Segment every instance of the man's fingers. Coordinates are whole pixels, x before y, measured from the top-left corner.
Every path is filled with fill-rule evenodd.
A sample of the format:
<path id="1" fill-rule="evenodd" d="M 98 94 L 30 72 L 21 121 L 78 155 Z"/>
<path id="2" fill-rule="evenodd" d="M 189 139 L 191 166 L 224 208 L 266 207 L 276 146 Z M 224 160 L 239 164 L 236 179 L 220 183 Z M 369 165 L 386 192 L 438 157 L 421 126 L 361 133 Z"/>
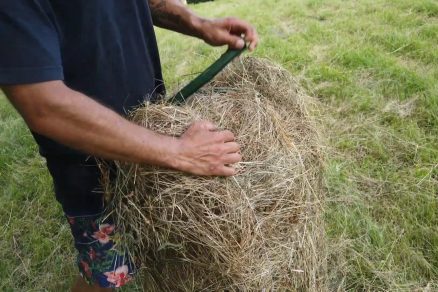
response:
<path id="1" fill-rule="evenodd" d="M 243 34 L 246 42 L 250 43 L 249 49 L 254 50 L 258 43 L 258 36 L 256 31 L 254 27 L 253 27 L 248 23 L 242 20 L 234 18 L 229 18 L 226 20 L 226 24 L 229 28 L 230 33 L 241 36 Z"/>
<path id="2" fill-rule="evenodd" d="M 250 24 L 245 21 L 235 18 L 227 18 L 226 17 L 225 22 L 230 32 L 234 34 L 247 34 L 250 29 L 252 28 Z"/>
<path id="3" fill-rule="evenodd" d="M 258 44 L 259 43 L 259 39 L 257 33 L 255 33 L 254 37 L 251 39 L 247 41 L 250 43 L 249 48 L 250 51 L 254 51 Z"/>
<path id="4" fill-rule="evenodd" d="M 251 25 L 247 24 L 246 33 L 245 31 L 244 36 L 245 42 L 249 43 L 249 50 L 252 51 L 256 48 L 257 45 L 259 40 L 258 35 L 256 31 Z"/>
<path id="5" fill-rule="evenodd" d="M 232 37 L 233 41 L 228 43 L 230 47 L 237 49 L 242 49 L 245 45 L 245 41 L 249 42 L 253 38 L 254 30 L 248 23 L 242 20 L 235 18 L 224 18 L 222 25 L 226 30 L 229 36 Z M 244 35 L 246 39 L 242 40 L 242 35 Z M 249 40 L 247 40 L 247 36 L 249 36 Z"/>
<path id="6" fill-rule="evenodd" d="M 236 174 L 237 172 L 235 168 L 230 166 L 225 166 L 224 164 L 224 166 L 217 169 L 217 173 L 213 174 L 215 175 L 224 176 L 232 176 Z"/>
<path id="7" fill-rule="evenodd" d="M 258 44 L 259 38 L 255 29 L 248 23 L 242 20 L 235 18 L 229 18 L 219 19 L 211 22 L 212 26 L 210 32 L 204 40 L 208 43 L 212 45 L 222 45 L 226 44 L 233 49 L 241 49 L 245 47 L 245 43 L 249 43 L 249 50 L 254 50 Z"/>
<path id="8" fill-rule="evenodd" d="M 192 124 L 194 125 L 205 130 L 212 131 L 217 131 L 218 129 L 218 127 L 214 124 L 208 121 L 199 121 Z"/>
<path id="9" fill-rule="evenodd" d="M 241 155 L 238 153 L 233 153 L 231 154 L 226 154 L 223 159 L 224 164 L 234 164 L 240 162 L 242 159 Z"/>
<path id="10" fill-rule="evenodd" d="M 251 27 L 250 32 L 248 35 L 245 35 L 245 41 L 250 43 L 249 48 L 250 51 L 252 51 L 257 47 L 259 40 L 257 33 L 254 28 Z"/>
<path id="11" fill-rule="evenodd" d="M 240 49 L 244 48 L 245 44 L 244 40 L 240 38 L 237 38 L 234 42 L 234 47 L 238 49 Z"/>
<path id="12" fill-rule="evenodd" d="M 239 36 L 232 34 L 227 31 L 221 31 L 220 35 L 220 39 L 221 39 L 230 47 L 234 49 L 242 49 L 245 45 L 245 41 Z"/>
<path id="13" fill-rule="evenodd" d="M 240 145 L 238 143 L 234 142 L 228 142 L 223 145 L 224 153 L 230 154 L 231 153 L 235 153 L 240 151 Z"/>
<path id="14" fill-rule="evenodd" d="M 192 162 L 178 169 L 200 175 L 227 176 L 233 176 L 236 172 L 232 165 L 241 161 L 240 148 L 239 144 L 235 142 L 235 136 L 231 131 L 225 130 L 219 130 L 215 124 L 207 121 L 197 121 L 190 126 L 186 133 L 180 137 L 186 143 L 181 143 L 183 161 L 187 161 Z"/>
<path id="15" fill-rule="evenodd" d="M 231 142 L 235 141 L 235 137 L 233 133 L 232 132 L 228 130 L 224 130 L 217 133 L 217 137 L 218 141 L 225 142 Z"/>

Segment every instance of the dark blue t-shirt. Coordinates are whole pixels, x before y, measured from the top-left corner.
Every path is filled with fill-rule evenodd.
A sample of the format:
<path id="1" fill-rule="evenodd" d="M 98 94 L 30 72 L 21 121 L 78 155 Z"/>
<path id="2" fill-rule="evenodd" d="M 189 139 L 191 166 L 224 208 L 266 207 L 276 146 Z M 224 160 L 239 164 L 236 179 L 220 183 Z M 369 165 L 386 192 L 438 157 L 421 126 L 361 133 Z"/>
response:
<path id="1" fill-rule="evenodd" d="M 164 92 L 158 52 L 153 26 L 147 0 L 0 0 L 0 85 L 23 84 L 57 80 L 63 80 L 67 86 L 89 96 L 123 115 L 146 99 Z M 94 214 L 101 211 L 103 206 L 102 191 L 99 187 L 100 172 L 94 159 L 40 135 L 33 133 L 40 147 L 41 154 L 46 157 L 48 168 L 53 178 L 57 198 L 66 213 L 70 215 Z"/>
<path id="2" fill-rule="evenodd" d="M 0 0 L 0 85 L 33 83 L 54 80 L 64 80 L 66 85 L 89 96 L 122 115 L 154 94 L 161 94 L 164 89 L 157 46 L 147 0 Z M 40 135 L 33 133 L 40 147 L 41 153 L 45 156 L 54 156 L 65 155 L 72 156 L 81 154 Z"/>

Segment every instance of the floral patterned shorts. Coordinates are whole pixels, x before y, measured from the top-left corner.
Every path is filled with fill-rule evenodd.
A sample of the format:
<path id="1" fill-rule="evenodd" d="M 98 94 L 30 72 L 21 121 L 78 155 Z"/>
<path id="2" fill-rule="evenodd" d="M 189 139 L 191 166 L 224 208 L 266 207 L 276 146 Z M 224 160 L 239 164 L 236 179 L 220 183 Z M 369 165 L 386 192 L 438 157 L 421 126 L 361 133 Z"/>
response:
<path id="1" fill-rule="evenodd" d="M 78 266 L 82 276 L 90 284 L 97 284 L 103 288 L 117 288 L 122 286 L 129 282 L 133 277 L 136 270 L 132 260 L 127 251 L 121 245 L 117 237 L 116 228 L 111 217 L 107 217 L 102 214 L 87 216 L 66 216 L 71 228 L 76 248 L 79 252 L 77 260 Z"/>

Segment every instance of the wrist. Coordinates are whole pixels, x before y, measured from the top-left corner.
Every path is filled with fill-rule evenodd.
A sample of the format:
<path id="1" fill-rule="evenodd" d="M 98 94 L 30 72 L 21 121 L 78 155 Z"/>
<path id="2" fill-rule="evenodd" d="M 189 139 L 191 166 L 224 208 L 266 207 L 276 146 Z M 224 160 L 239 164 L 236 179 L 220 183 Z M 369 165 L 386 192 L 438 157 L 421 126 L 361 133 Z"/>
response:
<path id="1" fill-rule="evenodd" d="M 206 36 L 207 28 L 209 21 L 208 19 L 205 19 L 193 14 L 190 18 L 190 26 L 194 36 L 200 39 L 205 40 Z"/>
<path id="2" fill-rule="evenodd" d="M 164 156 L 163 154 L 163 162 L 164 166 L 173 169 L 181 170 L 181 162 L 179 158 L 182 145 L 180 144 L 182 144 L 179 138 L 173 137 L 169 137 L 169 140 L 167 144 L 167 150 L 165 154 Z"/>
<path id="3" fill-rule="evenodd" d="M 144 135 L 139 139 L 140 147 L 137 148 L 136 157 L 135 161 L 144 164 L 157 166 L 174 169 L 178 169 L 181 163 L 179 162 L 180 144 L 181 144 L 178 138 L 157 133 L 150 130 L 145 130 L 144 128 L 140 128 Z"/>

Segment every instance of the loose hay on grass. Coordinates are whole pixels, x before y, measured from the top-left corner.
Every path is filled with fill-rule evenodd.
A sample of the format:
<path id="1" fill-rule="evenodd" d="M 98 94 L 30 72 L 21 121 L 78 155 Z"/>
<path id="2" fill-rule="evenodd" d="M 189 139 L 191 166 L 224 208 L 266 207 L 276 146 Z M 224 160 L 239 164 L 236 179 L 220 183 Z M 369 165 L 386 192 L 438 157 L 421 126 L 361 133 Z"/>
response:
<path id="1" fill-rule="evenodd" d="M 323 196 L 321 185 L 321 160 L 316 129 L 306 110 L 310 99 L 286 70 L 265 60 L 245 58 L 234 64 L 181 108 L 167 103 L 147 104 L 132 113 L 132 120 L 145 127 L 167 135 L 180 136 L 193 121 L 202 119 L 214 122 L 222 129 L 229 129 L 235 134 L 241 146 L 243 161 L 238 164 L 239 174 L 233 177 L 202 177 L 150 166 L 117 162 L 117 180 L 106 186 L 114 195 L 114 209 L 130 251 L 145 272 L 145 291 L 207 291 L 230 290 L 240 291 L 281 290 L 320 291 L 325 290 L 324 262 L 325 256 L 321 211 Z"/>

